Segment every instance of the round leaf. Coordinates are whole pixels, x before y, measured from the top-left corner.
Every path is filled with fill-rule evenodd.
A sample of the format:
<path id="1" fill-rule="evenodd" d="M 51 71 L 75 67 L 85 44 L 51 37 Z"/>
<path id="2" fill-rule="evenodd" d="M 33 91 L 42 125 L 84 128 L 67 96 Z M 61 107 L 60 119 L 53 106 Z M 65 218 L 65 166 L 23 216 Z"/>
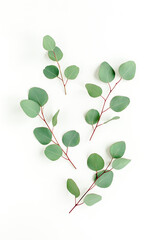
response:
<path id="1" fill-rule="evenodd" d="M 123 158 L 117 158 L 119 159 L 115 159 L 112 164 L 112 167 L 117 170 L 124 168 L 131 160 Z"/>
<path id="2" fill-rule="evenodd" d="M 99 171 L 99 170 L 103 169 L 104 165 L 104 161 L 102 157 L 99 155 L 95 153 L 92 154 L 88 157 L 87 164 L 89 168 L 95 171 Z"/>
<path id="3" fill-rule="evenodd" d="M 37 103 L 31 100 L 22 100 L 20 103 L 20 105 L 23 110 L 26 114 L 28 116 L 32 118 L 36 117 L 39 113 L 40 111 L 40 105 Z"/>
<path id="4" fill-rule="evenodd" d="M 73 147 L 79 144 L 80 141 L 80 137 L 79 133 L 74 130 L 72 130 L 67 132 L 63 135 L 62 140 L 63 144 L 67 147 Z"/>
<path id="5" fill-rule="evenodd" d="M 87 84 L 85 85 L 89 95 L 94 98 L 101 96 L 102 92 L 102 90 L 99 86 L 92 84 Z"/>
<path id="6" fill-rule="evenodd" d="M 50 143 L 52 139 L 52 135 L 49 129 L 44 127 L 38 127 L 40 128 L 35 128 L 34 131 L 33 131 L 36 138 L 41 144 L 46 145 Z"/>
<path id="7" fill-rule="evenodd" d="M 60 61 L 62 59 L 63 55 L 63 54 L 60 48 L 56 47 L 54 49 L 54 53 L 53 51 L 49 51 L 48 54 L 49 58 L 54 61 Z M 56 59 L 55 57 L 56 54 Z"/>
<path id="8" fill-rule="evenodd" d="M 61 150 L 60 146 L 53 144 L 48 146 L 47 146 L 44 152 L 47 158 L 53 161 L 57 160 L 58 159 L 62 156 L 62 148 Z"/>
<path id="9" fill-rule="evenodd" d="M 136 65 L 134 61 L 129 61 L 127 62 L 126 62 L 121 65 L 120 65 L 119 69 L 119 73 L 122 78 L 126 80 L 130 80 L 134 78 L 136 70 Z"/>
<path id="10" fill-rule="evenodd" d="M 43 46 L 45 50 L 49 51 L 53 51 L 55 47 L 55 42 L 53 38 L 48 35 L 46 35 L 45 37 L 44 35 L 43 42 Z"/>
<path id="11" fill-rule="evenodd" d="M 127 97 L 123 96 L 116 96 L 114 97 L 113 97 L 110 103 L 110 107 L 113 111 L 117 112 L 121 112 L 122 111 L 129 105 L 130 101 L 131 100 Z"/>
<path id="12" fill-rule="evenodd" d="M 111 145 L 110 149 L 110 153 L 113 158 L 120 158 L 124 155 L 126 147 L 126 145 L 124 141 L 119 141 L 121 142 L 117 142 Z"/>
<path id="13" fill-rule="evenodd" d="M 115 77 L 115 72 L 113 68 L 106 62 L 102 62 L 104 63 L 101 63 L 99 70 L 99 79 L 103 82 L 108 83 L 112 81 L 113 81 L 113 80 Z"/>
<path id="14" fill-rule="evenodd" d="M 60 110 L 58 110 L 55 114 L 52 119 L 52 123 L 53 127 L 57 125 L 57 118 Z"/>
<path id="15" fill-rule="evenodd" d="M 85 119 L 88 124 L 92 125 L 98 122 L 100 115 L 98 111 L 94 109 L 92 109 L 88 111 L 85 117 Z"/>
<path id="16" fill-rule="evenodd" d="M 45 90 L 44 90 L 40 88 L 34 87 L 29 90 L 28 99 L 32 100 L 32 101 L 36 102 L 41 106 L 43 106 L 48 100 L 48 95 Z"/>
<path id="17" fill-rule="evenodd" d="M 80 191 L 78 187 L 75 182 L 71 179 L 68 179 L 67 182 L 67 187 L 68 191 L 76 197 L 76 198 L 79 197 L 80 193 Z"/>
<path id="18" fill-rule="evenodd" d="M 103 198 L 99 195 L 95 194 L 90 194 L 86 195 L 86 197 L 84 198 L 84 202 L 87 206 L 91 206 L 95 204 L 101 200 Z"/>
<path id="19" fill-rule="evenodd" d="M 44 70 L 43 71 L 44 74 L 47 78 L 52 79 L 56 78 L 59 74 L 59 71 L 57 67 L 53 65 L 49 65 L 51 66 L 46 66 Z"/>
<path id="20" fill-rule="evenodd" d="M 67 67 L 64 72 L 66 78 L 72 80 L 74 80 L 77 76 L 79 73 L 79 68 L 77 66 L 73 65 L 72 65 L 68 67 Z"/>
<path id="21" fill-rule="evenodd" d="M 103 171 L 102 171 L 98 173 L 98 176 L 101 176 L 96 180 L 95 184 L 98 186 L 102 188 L 106 188 L 110 186 L 112 182 L 113 178 L 113 173 L 114 172 L 110 171 L 103 173 Z"/>

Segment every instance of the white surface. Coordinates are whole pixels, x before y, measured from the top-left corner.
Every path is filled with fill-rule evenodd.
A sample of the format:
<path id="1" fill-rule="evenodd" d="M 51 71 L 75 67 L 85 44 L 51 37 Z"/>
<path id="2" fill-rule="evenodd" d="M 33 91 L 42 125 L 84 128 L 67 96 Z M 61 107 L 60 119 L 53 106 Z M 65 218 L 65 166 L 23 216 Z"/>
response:
<path id="1" fill-rule="evenodd" d="M 111 240 L 160 239 L 159 228 L 159 185 L 160 181 L 159 138 L 159 81 L 159 50 L 160 38 L 158 34 L 160 19 L 158 1 L 120 0 L 79 1 L 71 0 L 44 0 L 21 0 L 9 1 L 1 1 L 0 12 L 0 34 L 1 75 L 0 102 L 1 116 L 0 120 L 1 146 L 0 175 L 0 239 L 5 240 L 30 240 L 91 239 L 95 240 L 105 238 Z M 136 78 L 132 81 L 123 81 L 112 95 L 119 94 L 129 96 L 131 100 L 131 104 L 124 112 L 120 113 L 121 119 L 98 129 L 92 142 L 87 142 L 91 131 L 90 126 L 85 123 L 83 115 L 90 108 L 101 106 L 101 100 L 89 98 L 83 85 L 88 82 L 96 83 L 105 88 L 106 85 L 98 81 L 95 76 L 95 72 L 100 63 L 106 60 L 117 70 L 120 63 L 132 59 L 137 63 L 137 69 Z M 62 159 L 56 162 L 52 162 L 46 159 L 43 154 L 43 147 L 34 138 L 32 132 L 35 127 L 43 125 L 38 118 L 32 120 L 23 114 L 19 106 L 20 100 L 26 98 L 28 89 L 34 85 L 46 89 L 50 97 L 46 109 L 47 120 L 51 121 L 51 115 L 60 108 L 59 122 L 55 130 L 59 140 L 65 131 L 72 129 L 78 130 L 81 135 L 81 142 L 79 146 L 70 150 L 69 154 L 78 168 L 77 172 L 66 162 Z M 125 156 L 132 159 L 132 163 L 123 170 L 115 172 L 114 182 L 110 188 L 106 189 L 95 188 L 94 192 L 102 195 L 103 201 L 92 207 L 83 206 L 79 207 L 69 216 L 68 212 L 74 203 L 74 198 L 66 191 L 65 182 L 68 177 L 74 178 L 83 193 L 91 183 L 92 173 L 86 166 L 86 158 L 90 153 L 95 152 L 101 154 L 108 162 L 109 158 L 106 151 L 110 144 L 119 140 L 125 140 L 127 144 L 127 150 Z M 42 73 L 43 68 L 50 63 L 42 47 L 42 37 L 47 34 L 52 35 L 64 53 L 64 57 L 61 63 L 63 70 L 66 65 L 75 64 L 80 67 L 80 74 L 76 81 L 69 82 L 67 87 L 68 95 L 64 96 L 62 85 L 59 80 L 47 80 Z M 110 111 L 106 117 L 114 116 L 114 112 Z"/>

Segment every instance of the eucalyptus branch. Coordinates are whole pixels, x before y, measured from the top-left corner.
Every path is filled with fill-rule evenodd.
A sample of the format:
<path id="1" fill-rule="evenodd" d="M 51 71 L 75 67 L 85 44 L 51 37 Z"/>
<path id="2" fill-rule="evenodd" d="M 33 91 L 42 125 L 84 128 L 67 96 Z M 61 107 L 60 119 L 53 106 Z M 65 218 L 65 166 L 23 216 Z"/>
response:
<path id="1" fill-rule="evenodd" d="M 47 127 L 47 128 L 43 127 L 39 127 L 34 129 L 34 134 L 37 140 L 43 145 L 48 145 L 45 149 L 44 152 L 47 158 L 53 161 L 57 160 L 61 157 L 65 158 L 64 159 L 69 161 L 76 170 L 75 164 L 74 166 L 73 162 L 70 159 L 68 155 L 68 149 L 69 147 L 73 147 L 79 144 L 80 140 L 80 136 L 79 133 L 74 130 L 69 131 L 65 133 L 62 137 L 62 141 L 65 146 L 67 147 L 66 151 L 62 148 L 53 131 L 47 122 L 45 117 L 44 115 L 43 106 L 47 103 L 48 99 L 48 95 L 44 89 L 34 87 L 29 90 L 28 99 L 24 100 L 21 101 L 20 104 L 23 110 L 26 114 L 28 116 L 32 118 L 39 116 L 43 122 L 44 122 Z M 52 123 L 53 129 L 57 124 L 57 120 L 59 112 L 59 110 L 53 115 L 52 119 Z M 53 144 L 49 145 L 48 144 L 52 142 Z"/>
<path id="2" fill-rule="evenodd" d="M 56 44 L 53 38 L 47 35 L 43 38 L 43 45 L 44 49 L 48 51 L 48 54 L 49 58 L 57 63 L 58 68 L 54 65 L 52 65 L 46 66 L 44 70 L 43 71 L 44 74 L 47 78 L 52 79 L 56 78 L 56 77 L 61 80 L 63 85 L 65 94 L 67 94 L 66 90 L 66 86 L 68 82 L 68 80 L 75 80 L 79 73 L 79 68 L 75 65 L 68 66 L 65 70 L 64 73 L 66 80 L 64 78 L 59 61 L 63 58 L 63 54 L 60 48 L 56 46 Z"/>
<path id="3" fill-rule="evenodd" d="M 107 83 L 109 88 L 109 92 L 105 98 L 102 94 L 102 90 L 99 86 L 92 84 L 86 84 L 86 88 L 88 92 L 89 95 L 94 98 L 100 97 L 104 100 L 100 114 L 96 109 L 91 109 L 86 113 L 85 118 L 86 122 L 91 125 L 92 125 L 93 129 L 92 133 L 89 140 L 91 140 L 97 128 L 113 120 L 116 120 L 120 118 L 119 116 L 116 116 L 102 123 L 100 123 L 103 114 L 109 110 L 110 109 L 116 112 L 120 112 L 124 110 L 129 104 L 131 100 L 127 97 L 123 96 L 116 96 L 112 98 L 110 102 L 109 107 L 105 109 L 106 103 L 111 94 L 115 88 L 121 81 L 122 79 L 126 80 L 130 80 L 134 78 L 136 70 L 136 66 L 134 62 L 133 61 L 129 61 L 120 65 L 119 70 L 120 77 L 119 81 L 116 82 L 112 88 L 110 84 L 114 79 L 115 77 L 115 72 L 113 68 L 106 62 L 101 63 L 99 70 L 99 79 L 103 82 Z"/>
<path id="4" fill-rule="evenodd" d="M 130 161 L 129 159 L 121 158 L 124 154 L 126 147 L 125 142 L 121 141 L 122 142 L 117 142 L 111 145 L 110 150 L 111 159 L 107 166 L 104 169 L 104 163 L 105 165 L 103 158 L 99 155 L 95 153 L 92 154 L 88 157 L 87 164 L 90 169 L 96 172 L 94 176 L 94 178 L 93 182 L 83 195 L 82 195 L 78 201 L 77 202 L 76 200 L 74 205 L 69 212 L 70 213 L 78 206 L 82 205 L 84 202 L 87 206 L 91 206 L 100 201 L 102 198 L 101 196 L 93 193 L 87 194 L 96 186 L 97 186 L 101 188 L 106 188 L 110 186 L 113 180 L 113 174 L 112 170 L 114 169 L 118 170 L 124 168 Z M 80 195 L 80 191 L 77 185 L 72 179 L 68 179 L 67 182 L 67 188 L 69 192 L 75 196 L 75 198 L 79 197 Z M 110 169 L 110 167 L 112 163 L 112 167 Z"/>

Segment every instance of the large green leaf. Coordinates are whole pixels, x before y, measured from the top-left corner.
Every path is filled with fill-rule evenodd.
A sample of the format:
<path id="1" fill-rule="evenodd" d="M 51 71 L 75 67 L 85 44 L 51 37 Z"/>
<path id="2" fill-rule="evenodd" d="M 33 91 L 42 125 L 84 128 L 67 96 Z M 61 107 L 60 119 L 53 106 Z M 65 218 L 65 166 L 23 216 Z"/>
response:
<path id="1" fill-rule="evenodd" d="M 79 133 L 74 130 L 72 130 L 67 132 L 63 135 L 62 140 L 63 144 L 67 147 L 73 147 L 79 144 L 80 141 L 80 137 Z"/>
<path id="2" fill-rule="evenodd" d="M 35 128 L 34 131 L 33 131 L 36 138 L 41 144 L 46 145 L 50 143 L 52 139 L 52 135 L 49 129 L 44 127 L 37 127 L 39 128 Z"/>
<path id="3" fill-rule="evenodd" d="M 131 160 L 123 158 L 118 158 L 114 160 L 112 164 L 112 167 L 117 170 L 124 168 Z"/>
<path id="4" fill-rule="evenodd" d="M 115 72 L 113 68 L 106 62 L 102 62 L 99 69 L 99 79 L 103 82 L 108 83 L 112 81 L 113 81 L 113 80 L 115 77 Z"/>
<path id="5" fill-rule="evenodd" d="M 136 70 L 136 65 L 134 61 L 129 61 L 127 62 L 126 62 L 121 65 L 120 65 L 119 69 L 119 73 L 122 78 L 126 80 L 130 80 L 134 78 Z"/>
<path id="6" fill-rule="evenodd" d="M 78 76 L 79 72 L 79 68 L 77 66 L 73 65 L 72 65 L 68 67 L 67 67 L 64 72 L 66 78 L 72 80 L 73 80 Z"/>
<path id="7" fill-rule="evenodd" d="M 54 61 L 60 61 L 62 59 L 63 55 L 63 54 L 60 48 L 56 47 L 54 49 L 54 53 L 53 51 L 49 51 L 48 54 L 49 58 Z M 56 59 L 55 57 L 56 54 Z"/>
<path id="8" fill-rule="evenodd" d="M 40 111 L 40 105 L 37 103 L 31 100 L 22 100 L 20 103 L 20 105 L 23 110 L 26 114 L 28 116 L 32 118 L 36 117 L 39 113 Z"/>
<path id="9" fill-rule="evenodd" d="M 72 194 L 77 198 L 80 194 L 80 191 L 78 187 L 75 182 L 71 179 L 68 179 L 67 182 L 67 187 L 68 191 Z"/>
<path id="10" fill-rule="evenodd" d="M 85 86 L 87 90 L 89 95 L 94 98 L 101 96 L 102 92 L 102 90 L 99 86 L 92 84 L 86 84 Z"/>
<path id="11" fill-rule="evenodd" d="M 57 118 L 60 110 L 58 110 L 52 118 L 52 123 L 53 127 L 57 125 Z"/>
<path id="12" fill-rule="evenodd" d="M 57 67 L 53 65 L 49 65 L 51 66 L 46 66 L 44 70 L 43 71 L 44 74 L 47 78 L 52 79 L 56 78 L 59 74 L 59 71 Z"/>
<path id="13" fill-rule="evenodd" d="M 47 158 L 53 161 L 58 160 L 62 155 L 62 149 L 60 148 L 61 147 L 55 144 L 53 144 L 48 146 L 47 146 L 44 152 Z"/>
<path id="14" fill-rule="evenodd" d="M 100 115 L 98 111 L 94 109 L 92 109 L 88 111 L 85 116 L 85 119 L 88 124 L 92 125 L 98 122 Z"/>
<path id="15" fill-rule="evenodd" d="M 118 142 L 117 142 L 111 145 L 110 149 L 110 153 L 113 158 L 120 158 L 124 155 L 126 147 L 126 145 L 124 141 L 120 141 Z"/>
<path id="16" fill-rule="evenodd" d="M 121 112 L 122 111 L 129 105 L 130 101 L 131 100 L 127 97 L 123 96 L 115 96 L 115 98 L 114 96 L 110 102 L 110 107 L 113 111 L 117 112 Z"/>
<path id="17" fill-rule="evenodd" d="M 102 157 L 99 155 L 95 153 L 92 154 L 88 157 L 87 164 L 89 168 L 95 171 L 99 171 L 99 170 L 103 169 L 104 165 L 104 161 Z"/>
<path id="18" fill-rule="evenodd" d="M 102 188 L 106 188 L 110 186 L 112 182 L 113 178 L 113 173 L 112 171 L 108 171 L 104 173 L 103 172 L 105 171 L 102 171 L 98 173 L 98 176 L 101 176 L 96 180 L 95 184 L 100 187 Z"/>
<path id="19" fill-rule="evenodd" d="M 48 95 L 46 91 L 40 88 L 34 87 L 30 89 L 28 95 L 28 99 L 32 100 L 32 101 L 36 102 L 41 106 L 42 106 L 47 103 L 48 99 Z"/>
<path id="20" fill-rule="evenodd" d="M 46 35 L 45 37 L 44 35 L 43 42 L 43 46 L 45 50 L 49 51 L 53 51 L 55 47 L 55 42 L 53 38 L 48 35 Z"/>
<path id="21" fill-rule="evenodd" d="M 84 202 L 87 206 L 91 206 L 95 204 L 101 200 L 103 198 L 99 195 L 95 194 L 91 193 L 93 194 L 89 194 L 85 196 L 84 201 Z"/>

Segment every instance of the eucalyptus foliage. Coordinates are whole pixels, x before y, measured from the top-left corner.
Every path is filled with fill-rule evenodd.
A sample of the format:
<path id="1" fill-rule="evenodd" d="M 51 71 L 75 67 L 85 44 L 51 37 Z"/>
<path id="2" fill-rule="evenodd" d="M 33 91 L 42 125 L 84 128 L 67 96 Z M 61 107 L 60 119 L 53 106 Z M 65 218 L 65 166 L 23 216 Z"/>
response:
<path id="1" fill-rule="evenodd" d="M 71 65 L 65 68 L 64 73 L 63 75 L 59 61 L 63 58 L 63 53 L 61 49 L 57 46 L 56 45 L 55 41 L 51 36 L 47 35 L 43 37 L 43 47 L 46 51 L 47 49 L 49 59 L 57 63 L 57 66 L 53 65 L 49 65 L 44 68 L 43 72 L 46 78 L 51 79 L 57 78 L 61 80 L 64 88 L 65 93 L 66 95 L 66 86 L 68 82 L 68 80 L 75 80 L 77 77 L 79 73 L 79 67 L 78 67 L 75 65 Z"/>
<path id="2" fill-rule="evenodd" d="M 21 108 L 22 108 L 26 115 L 32 118 L 34 118 L 38 116 L 42 119 L 46 126 L 47 127 L 39 127 L 35 128 L 33 132 L 35 137 L 41 145 L 48 145 L 44 150 L 44 154 L 49 160 L 53 161 L 57 160 L 62 157 L 67 160 L 76 168 L 68 156 L 68 149 L 69 147 L 73 147 L 78 145 L 80 141 L 80 137 L 79 133 L 74 130 L 69 131 L 65 133 L 62 137 L 62 141 L 63 143 L 67 148 L 67 150 L 64 150 L 60 145 L 53 131 L 48 124 L 44 115 L 43 109 L 48 100 L 48 96 L 47 92 L 43 89 L 35 87 L 34 87 L 29 90 L 28 95 L 28 99 L 22 100 L 20 103 Z M 58 119 L 59 110 L 53 115 L 52 120 L 52 126 L 54 127 L 57 125 Z M 50 38 L 46 38 L 50 41 L 48 44 L 44 43 L 44 45 L 47 49 L 54 47 L 53 43 Z"/>

